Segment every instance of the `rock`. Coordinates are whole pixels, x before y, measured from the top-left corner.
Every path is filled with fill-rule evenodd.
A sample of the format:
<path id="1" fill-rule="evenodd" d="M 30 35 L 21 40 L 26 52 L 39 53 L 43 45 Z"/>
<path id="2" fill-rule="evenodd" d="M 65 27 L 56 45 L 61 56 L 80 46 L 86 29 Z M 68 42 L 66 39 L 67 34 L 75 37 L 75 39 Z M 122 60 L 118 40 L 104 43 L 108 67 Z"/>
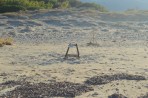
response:
<path id="1" fill-rule="evenodd" d="M 1 16 L 0 14 L 0 19 L 8 19 L 8 17 L 6 16 Z"/>
<path id="2" fill-rule="evenodd" d="M 14 29 L 14 27 L 8 27 L 5 29 Z"/>
<path id="3" fill-rule="evenodd" d="M 92 94 L 93 97 L 97 97 L 95 96 L 100 95 L 96 92 Z"/>
<path id="4" fill-rule="evenodd" d="M 18 19 L 29 19 L 29 17 L 27 16 L 18 16 Z"/>
<path id="5" fill-rule="evenodd" d="M 106 32 L 110 31 L 107 29 L 102 29 L 101 31 Z"/>
<path id="6" fill-rule="evenodd" d="M 139 97 L 137 98 L 148 98 L 148 92 L 146 95 Z"/>
<path id="7" fill-rule="evenodd" d="M 20 32 L 22 33 L 26 33 L 35 31 L 35 29 L 31 27 L 27 26 L 26 28 L 21 30 Z"/>
<path id="8" fill-rule="evenodd" d="M 10 35 L 12 37 L 16 37 L 16 33 L 14 32 L 9 32 L 8 35 Z"/>

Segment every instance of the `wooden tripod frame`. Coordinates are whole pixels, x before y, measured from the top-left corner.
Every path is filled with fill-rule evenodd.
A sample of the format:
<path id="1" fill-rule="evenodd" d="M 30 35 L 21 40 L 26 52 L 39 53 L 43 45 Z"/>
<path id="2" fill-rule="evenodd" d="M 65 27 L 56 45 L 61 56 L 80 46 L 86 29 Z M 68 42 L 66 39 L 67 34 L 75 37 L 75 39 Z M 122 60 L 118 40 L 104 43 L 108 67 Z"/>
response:
<path id="1" fill-rule="evenodd" d="M 69 44 L 65 55 L 65 59 L 67 59 L 69 57 L 73 57 L 80 58 L 78 46 L 77 44 Z M 76 47 L 77 53 L 78 54 L 68 54 L 70 48 L 75 46 Z"/>

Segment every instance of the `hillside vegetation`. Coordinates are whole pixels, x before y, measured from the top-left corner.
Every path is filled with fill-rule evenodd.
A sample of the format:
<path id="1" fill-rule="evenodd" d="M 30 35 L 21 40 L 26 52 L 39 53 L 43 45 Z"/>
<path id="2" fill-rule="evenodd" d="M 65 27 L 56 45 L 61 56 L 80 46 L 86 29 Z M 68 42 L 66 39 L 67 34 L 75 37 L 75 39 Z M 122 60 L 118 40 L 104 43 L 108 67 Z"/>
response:
<path id="1" fill-rule="evenodd" d="M 81 8 L 93 9 L 98 10 L 102 12 L 106 11 L 108 10 L 104 7 L 98 4 L 92 3 L 82 3 L 81 1 L 77 0 L 0 0 L 0 13 L 9 12 L 13 12 L 23 10 L 29 10 L 44 9 L 53 9 L 58 8 L 63 9 L 72 7 Z"/>

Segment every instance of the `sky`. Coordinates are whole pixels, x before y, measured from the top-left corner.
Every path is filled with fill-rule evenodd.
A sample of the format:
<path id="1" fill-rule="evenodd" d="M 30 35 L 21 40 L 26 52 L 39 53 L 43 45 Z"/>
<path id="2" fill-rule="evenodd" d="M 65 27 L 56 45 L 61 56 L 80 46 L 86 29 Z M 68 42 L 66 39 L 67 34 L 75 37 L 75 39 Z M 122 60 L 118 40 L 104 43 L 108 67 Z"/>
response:
<path id="1" fill-rule="evenodd" d="M 80 1 L 87 2 L 95 2 L 105 6 L 108 10 L 115 11 L 124 11 L 128 9 L 135 9 L 144 10 L 148 10 L 148 0 L 82 0 Z"/>

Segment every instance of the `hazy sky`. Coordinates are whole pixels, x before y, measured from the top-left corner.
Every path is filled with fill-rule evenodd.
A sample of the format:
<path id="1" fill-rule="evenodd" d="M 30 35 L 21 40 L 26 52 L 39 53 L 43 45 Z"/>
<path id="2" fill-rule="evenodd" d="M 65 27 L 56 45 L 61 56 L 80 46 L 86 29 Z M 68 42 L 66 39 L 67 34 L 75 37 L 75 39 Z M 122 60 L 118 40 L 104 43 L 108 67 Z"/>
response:
<path id="1" fill-rule="evenodd" d="M 148 0 L 82 0 L 80 1 L 89 2 L 95 2 L 103 5 L 109 9 L 109 10 L 116 11 L 120 11 L 130 9 L 139 9 L 148 10 Z"/>

